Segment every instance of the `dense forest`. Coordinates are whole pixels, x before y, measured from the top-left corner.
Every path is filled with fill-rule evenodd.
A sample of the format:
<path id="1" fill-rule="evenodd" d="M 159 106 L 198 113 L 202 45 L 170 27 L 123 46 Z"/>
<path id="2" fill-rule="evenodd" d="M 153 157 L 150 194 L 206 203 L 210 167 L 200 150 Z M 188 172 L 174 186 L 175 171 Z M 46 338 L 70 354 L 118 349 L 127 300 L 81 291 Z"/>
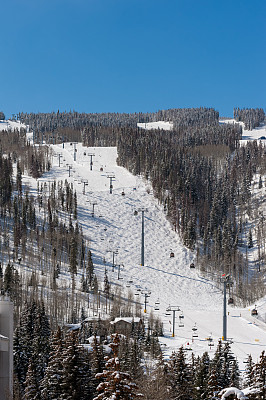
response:
<path id="1" fill-rule="evenodd" d="M 118 386 L 121 391 L 121 399 L 135 398 L 140 392 L 146 400 L 180 399 L 185 400 L 210 399 L 224 387 L 244 385 L 259 388 L 258 392 L 250 395 L 250 399 L 265 399 L 265 353 L 257 364 L 248 358 L 245 375 L 241 376 L 237 362 L 228 345 L 219 344 L 212 361 L 207 352 L 201 357 L 188 356 L 182 347 L 164 362 L 157 337 L 164 334 L 161 322 L 150 316 L 147 329 L 134 330 L 124 337 L 109 337 L 112 333 L 109 323 L 103 320 L 89 321 L 85 311 L 89 306 L 97 316 L 103 307 L 112 320 L 119 316 L 143 318 L 141 307 L 131 296 L 111 286 L 106 270 L 104 280 L 100 283 L 95 272 L 89 239 L 84 236 L 77 217 L 78 199 L 72 185 L 65 181 L 37 181 L 43 173 L 50 170 L 52 154 L 48 143 L 81 142 L 86 146 L 118 146 L 118 164 L 150 182 L 155 196 L 164 209 L 166 217 L 185 245 L 195 253 L 197 267 L 214 280 L 223 273 L 231 275 L 234 284 L 230 289 L 230 296 L 238 304 L 247 305 L 265 294 L 266 220 L 260 209 L 260 200 L 253 195 L 254 187 L 258 191 L 265 189 L 266 152 L 261 142 L 254 141 L 240 146 L 242 127 L 238 124 L 219 124 L 219 113 L 210 108 L 160 110 L 154 113 L 121 114 L 117 113 L 91 114 L 72 112 L 41 114 L 20 113 L 18 118 L 32 129 L 34 142 L 42 145 L 36 146 L 27 141 L 26 129 L 0 132 L 0 292 L 11 297 L 15 310 L 15 376 L 14 399 L 108 399 Z M 266 119 L 262 109 L 234 109 L 235 120 L 244 122 L 247 129 L 253 129 Z M 173 131 L 145 130 L 137 127 L 137 122 L 152 122 L 161 120 L 173 122 Z M 23 183 L 22 174 L 30 175 L 37 180 L 35 195 Z M 111 379 L 114 370 L 113 357 L 120 360 L 116 370 L 121 372 L 115 386 Z M 256 246 L 258 256 L 255 262 L 249 260 L 249 250 Z M 59 278 L 64 275 L 70 276 L 68 286 L 61 286 Z M 93 337 L 89 352 L 84 350 L 84 340 Z M 79 323 L 77 331 L 68 330 L 71 325 Z M 77 277 L 78 270 L 83 278 L 79 281 Z M 55 371 L 59 378 L 54 380 Z M 153 360 L 148 366 L 147 359 Z"/>
<path id="2" fill-rule="evenodd" d="M 115 334 L 110 336 L 104 335 L 104 341 L 99 342 L 102 326 L 98 321 L 92 328 L 85 320 L 80 324 L 79 329 L 69 330 L 58 328 L 52 332 L 45 311 L 43 304 L 32 302 L 26 304 L 15 333 L 14 346 L 15 368 L 15 382 L 14 399 L 61 399 L 98 400 L 111 398 L 125 400 L 140 398 L 148 400 L 171 400 L 178 399 L 182 400 L 219 399 L 218 394 L 223 388 L 244 386 L 250 388 L 249 400 L 265 400 L 265 385 L 266 357 L 263 351 L 258 362 L 254 363 L 250 355 L 246 360 L 246 368 L 242 376 L 240 372 L 237 360 L 231 351 L 230 344 L 219 342 L 212 360 L 207 351 L 200 357 L 195 357 L 193 353 L 188 354 L 186 350 L 182 347 L 172 354 L 168 361 L 164 362 L 158 341 L 156 329 L 150 329 L 146 331 L 141 329 L 133 330 L 128 336 Z M 90 345 L 84 345 L 84 329 L 87 337 L 90 336 Z M 150 356 L 154 359 L 153 363 L 145 362 Z"/>

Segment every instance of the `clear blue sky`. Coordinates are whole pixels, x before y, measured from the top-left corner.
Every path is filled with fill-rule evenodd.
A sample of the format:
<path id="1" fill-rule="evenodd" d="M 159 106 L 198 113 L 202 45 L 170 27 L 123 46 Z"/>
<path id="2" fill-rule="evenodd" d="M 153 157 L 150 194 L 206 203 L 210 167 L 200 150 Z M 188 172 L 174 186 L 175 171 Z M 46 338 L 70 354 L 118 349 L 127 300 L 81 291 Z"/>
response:
<path id="1" fill-rule="evenodd" d="M 1 84 L 0 89 L 0 109 L 8 116 L 19 111 L 32 112 L 68 111 L 73 109 L 80 112 L 144 112 L 170 108 L 207 106 L 216 108 L 222 116 L 232 116 L 234 106 L 245 107 L 266 107 L 266 0 L 77 0 L 9 0 L 1 2 L 0 27 L 1 46 L 0 61 Z"/>

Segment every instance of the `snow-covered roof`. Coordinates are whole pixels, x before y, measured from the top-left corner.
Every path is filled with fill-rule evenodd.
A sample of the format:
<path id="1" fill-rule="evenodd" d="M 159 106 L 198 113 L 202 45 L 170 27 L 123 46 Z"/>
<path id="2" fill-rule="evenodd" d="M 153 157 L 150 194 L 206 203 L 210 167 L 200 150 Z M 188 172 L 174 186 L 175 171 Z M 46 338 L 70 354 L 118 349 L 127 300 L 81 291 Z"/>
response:
<path id="1" fill-rule="evenodd" d="M 139 323 L 141 319 L 142 318 L 136 317 L 119 317 L 115 318 L 115 320 L 111 321 L 110 324 L 116 324 L 118 322 L 123 321 L 127 323 L 132 323 L 132 321 L 135 323 Z"/>

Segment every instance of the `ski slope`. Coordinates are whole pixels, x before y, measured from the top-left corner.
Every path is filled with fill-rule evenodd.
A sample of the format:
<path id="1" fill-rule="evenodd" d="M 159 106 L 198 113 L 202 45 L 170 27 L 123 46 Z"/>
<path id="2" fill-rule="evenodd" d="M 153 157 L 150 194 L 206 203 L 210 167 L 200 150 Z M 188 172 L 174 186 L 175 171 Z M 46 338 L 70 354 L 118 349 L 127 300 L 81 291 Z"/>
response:
<path id="1" fill-rule="evenodd" d="M 166 219 L 164 212 L 154 197 L 150 185 L 141 178 L 132 175 L 125 169 L 116 165 L 117 148 L 86 148 L 76 143 L 76 161 L 74 161 L 74 145 L 65 142 L 64 148 L 60 145 L 52 145 L 54 153 L 52 169 L 38 180 L 45 182 L 60 180 L 72 182 L 78 198 L 78 219 L 85 235 L 89 238 L 96 275 L 103 281 L 105 266 L 113 288 L 121 286 L 125 292 L 131 291 L 136 301 L 140 302 L 144 310 L 144 295 L 140 291 L 150 292 L 147 307 L 147 317 L 152 312 L 160 317 L 164 324 L 164 337 L 160 338 L 166 358 L 182 345 L 190 352 L 200 355 L 207 350 L 212 356 L 223 333 L 223 295 L 220 289 L 211 281 L 202 276 L 197 269 L 190 269 L 190 263 L 195 260 L 195 254 L 184 247 Z M 232 350 L 240 362 L 240 369 L 244 368 L 243 362 L 250 353 L 255 361 L 266 347 L 266 324 L 250 315 L 250 310 L 230 307 L 227 319 L 227 337 L 232 339 Z M 145 209 L 144 216 L 144 266 L 141 266 L 141 244 L 142 214 L 141 209 Z M 173 338 L 173 314 L 165 315 L 168 305 L 181 308 L 175 315 L 175 335 Z M 31 178 L 24 176 L 22 182 L 32 188 L 32 193 L 36 193 L 37 182 Z M 266 298 L 257 303 L 259 315 L 266 316 Z M 110 176 L 114 177 L 112 194 L 110 194 Z M 91 157 L 87 154 L 93 154 L 92 171 L 90 163 Z M 112 270 L 113 257 L 117 266 Z M 174 257 L 170 258 L 170 252 L 174 252 Z M 69 176 L 69 164 L 72 168 Z M 185 318 L 179 319 L 181 313 Z M 192 338 L 193 332 L 198 336 Z M 94 216 L 91 215 L 94 206 Z M 133 214 L 138 210 L 138 215 Z M 193 331 L 194 326 L 198 331 Z"/>

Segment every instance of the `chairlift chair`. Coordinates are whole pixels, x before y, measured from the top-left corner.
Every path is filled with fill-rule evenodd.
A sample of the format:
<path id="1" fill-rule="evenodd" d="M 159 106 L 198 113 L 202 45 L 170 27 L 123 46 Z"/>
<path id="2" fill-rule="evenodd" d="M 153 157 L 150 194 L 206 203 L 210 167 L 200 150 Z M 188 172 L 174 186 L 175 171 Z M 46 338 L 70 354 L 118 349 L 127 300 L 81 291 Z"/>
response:
<path id="1" fill-rule="evenodd" d="M 125 196 L 125 192 L 123 190 L 121 194 L 123 196 Z"/>
<path id="2" fill-rule="evenodd" d="M 138 215 L 138 211 L 135 210 L 134 213 L 135 217 L 136 216 Z"/>
<path id="3" fill-rule="evenodd" d="M 234 300 L 231 296 L 228 300 L 228 305 L 233 304 L 234 304 Z"/>
<path id="4" fill-rule="evenodd" d="M 174 256 L 174 252 L 171 252 L 170 254 L 170 258 L 173 258 Z"/>
<path id="5" fill-rule="evenodd" d="M 195 264 L 193 263 L 191 263 L 190 266 L 190 268 L 195 268 Z"/>
<path id="6" fill-rule="evenodd" d="M 256 308 L 254 308 L 253 310 L 252 308 L 251 315 L 253 316 L 258 315 L 258 312 Z"/>

